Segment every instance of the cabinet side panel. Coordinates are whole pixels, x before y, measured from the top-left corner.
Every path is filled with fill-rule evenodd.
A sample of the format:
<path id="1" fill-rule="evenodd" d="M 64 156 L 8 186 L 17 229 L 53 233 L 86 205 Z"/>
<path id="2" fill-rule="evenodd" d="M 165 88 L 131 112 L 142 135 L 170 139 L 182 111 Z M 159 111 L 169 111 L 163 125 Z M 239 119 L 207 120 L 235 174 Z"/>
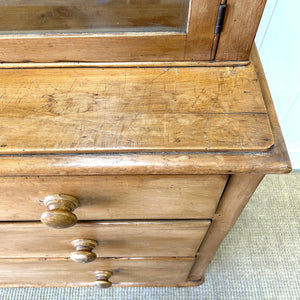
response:
<path id="1" fill-rule="evenodd" d="M 256 188 L 265 175 L 263 174 L 242 174 L 238 175 L 232 175 L 217 209 L 211 225 L 200 247 L 196 261 L 189 276 L 189 280 L 198 280 L 203 278 L 204 273 L 214 256 L 221 243 L 233 226 L 239 217 L 242 211 L 251 197 Z"/>

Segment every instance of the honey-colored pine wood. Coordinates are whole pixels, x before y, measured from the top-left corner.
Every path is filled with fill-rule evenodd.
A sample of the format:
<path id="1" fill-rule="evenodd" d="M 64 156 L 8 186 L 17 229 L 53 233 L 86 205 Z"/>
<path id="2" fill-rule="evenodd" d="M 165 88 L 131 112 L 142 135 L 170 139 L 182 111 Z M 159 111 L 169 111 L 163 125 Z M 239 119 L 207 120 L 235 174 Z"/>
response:
<path id="1" fill-rule="evenodd" d="M 187 34 L 185 50 L 185 59 L 190 61 L 199 60 L 209 60 L 210 56 L 211 48 L 213 43 L 215 27 L 220 0 L 211 0 L 207 1 L 191 0 L 190 3 L 190 12 L 189 16 Z M 206 12 L 210 12 L 209 14 Z"/>
<path id="2" fill-rule="evenodd" d="M 211 225 L 205 237 L 197 254 L 197 258 L 189 276 L 189 280 L 198 280 L 203 279 L 204 273 L 214 256 L 221 243 L 235 223 L 258 185 L 265 175 L 253 174 L 241 174 L 239 175 L 232 175 L 216 211 L 216 213 Z"/>
<path id="3" fill-rule="evenodd" d="M 208 120 L 207 115 L 184 114 L 168 115 L 159 113 L 151 116 L 129 113 L 125 117 L 123 113 L 106 116 L 105 105 L 100 112 L 95 112 L 92 118 L 83 123 L 81 116 L 73 118 L 73 114 L 66 117 L 33 118 L 29 117 L 16 120 L 8 117 L 3 117 L 2 122 L 8 125 L 3 133 L 7 136 L 7 128 L 13 136 L 9 139 L 5 139 L 1 149 L 3 154 L 31 153 L 72 153 L 74 150 L 79 153 L 108 152 L 128 152 L 179 151 L 183 152 L 228 150 L 237 151 L 267 151 L 273 146 L 273 140 L 267 115 L 258 114 L 254 116 L 230 115 L 211 115 Z M 56 136 L 50 136 L 48 132 L 56 132 Z M 96 123 L 93 119 L 97 120 L 96 114 L 101 122 Z M 256 134 L 260 135 L 258 139 L 253 139 Z"/>
<path id="4" fill-rule="evenodd" d="M 273 138 L 253 66 L 237 68 L 208 68 L 128 69 L 45 69 L 23 70 L 0 70 L 0 77 L 3 84 L 0 90 L 2 104 L 0 112 L 1 125 L 0 154 L 37 153 L 78 153 L 101 152 L 182 151 L 268 151 L 273 144 Z"/>
<path id="5" fill-rule="evenodd" d="M 189 280 L 203 280 L 205 271 L 223 240 L 235 223 L 258 185 L 265 175 L 266 174 L 262 167 L 261 174 L 253 174 L 249 173 L 232 175 L 229 180 L 224 193 L 217 208 L 215 216 L 198 252 L 196 261 L 189 276 Z M 270 118 L 275 138 L 274 154 L 273 159 L 276 160 L 285 160 L 290 170 L 290 163 L 278 121 L 266 80 L 256 47 L 254 47 L 251 55 L 252 61 L 257 71 L 262 89 L 263 94 Z"/>
<path id="6" fill-rule="evenodd" d="M 59 1 L 52 2 L 46 7 L 41 6 L 39 1 L 32 1 L 29 7 L 19 6 L 23 3 L 16 1 L 4 3 L 16 5 L 11 7 L 2 6 L 0 13 L 0 23 L 2 31 L 0 38 L 0 61 L 16 63 L 33 62 L 41 63 L 58 62 L 144 62 L 185 61 L 189 62 L 200 61 L 209 61 L 214 39 L 214 33 L 220 0 L 191 0 L 189 9 L 186 4 L 175 1 L 147 1 L 146 5 L 140 5 L 123 1 L 116 5 L 108 3 L 99 7 L 95 1 L 89 1 L 90 9 L 80 1 L 65 2 Z M 238 61 L 248 60 L 250 51 L 259 22 L 266 0 L 245 1 L 227 0 L 228 6 L 223 31 L 221 35 L 216 58 L 217 61 L 233 60 Z M 47 35 L 37 31 L 33 34 L 18 34 L 31 29 L 47 30 Z M 160 26 L 161 32 L 156 32 Z"/>
<path id="7" fill-rule="evenodd" d="M 212 217 L 227 180 L 227 175 L 209 176 L 174 176 L 170 175 L 156 176 L 147 175 L 143 176 L 89 176 L 25 177 L 0 177 L 1 194 L 0 209 L 0 221 L 25 220 L 40 220 L 42 213 L 48 209 L 43 203 L 44 197 L 56 194 L 65 194 L 76 197 L 80 203 L 79 207 L 72 212 L 81 220 L 105 220 L 144 219 L 192 219 L 203 218 L 208 219 Z"/>
<path id="8" fill-rule="evenodd" d="M 127 218 L 139 207 L 145 218 L 145 223 L 151 223 L 151 216 L 163 211 L 167 214 L 176 206 L 172 199 L 181 199 L 175 219 L 184 218 L 186 210 L 197 208 L 189 199 L 195 199 L 196 205 L 202 198 L 205 204 L 199 208 L 208 207 L 218 192 L 220 197 L 225 186 L 224 192 L 215 214 L 212 217 L 212 224 L 199 248 L 195 265 L 194 258 L 150 257 L 146 260 L 142 258 L 101 258 L 89 264 L 76 263 L 67 259 L 47 258 L 0 258 L 0 281 L 2 286 L 90 286 L 94 284 L 96 271 L 111 271 L 113 275 L 109 279 L 113 284 L 123 286 L 188 286 L 202 283 L 204 272 L 219 245 L 235 222 L 263 176 L 270 172 L 280 173 L 289 172 L 291 168 L 278 122 L 259 60 L 255 51 L 252 56 L 253 62 L 250 66 L 256 75 L 245 85 L 248 87 L 255 83 L 259 95 L 258 104 L 265 110 L 257 114 L 264 114 L 270 123 L 274 144 L 270 149 L 244 151 L 242 146 L 238 152 L 224 150 L 203 152 L 143 153 L 78 154 L 65 154 L 19 155 L 2 154 L 0 170 L 4 189 L 3 198 L 7 200 L 1 208 L 0 212 L 11 216 L 11 220 L 17 220 L 19 215 L 25 216 L 27 203 L 37 203 L 44 198 L 43 190 L 47 195 L 63 191 L 48 191 L 54 187 L 72 188 L 75 181 L 75 191 L 83 191 L 90 193 L 90 187 L 100 187 L 89 195 L 122 197 L 135 205 L 134 209 L 129 208 Z M 95 212 L 93 205 L 89 206 L 89 197 L 86 203 L 78 208 L 78 214 L 82 208 Z M 22 197 L 33 195 L 29 200 L 22 203 L 22 207 L 17 207 L 22 193 Z M 239 76 L 233 84 L 235 87 L 251 77 L 246 76 L 244 80 Z M 203 185 L 200 193 L 191 183 L 195 177 L 197 188 L 200 181 Z M 26 215 L 36 216 L 35 207 L 31 205 Z M 228 83 L 219 85 L 217 95 L 221 95 Z M 227 109 L 231 110 L 230 106 L 222 106 L 221 111 L 214 114 L 224 114 Z M 244 70 L 248 67 L 228 69 L 230 73 Z M 216 104 L 210 112 L 205 113 L 208 121 L 214 109 L 219 110 Z M 116 208 L 107 206 L 104 214 L 110 213 Z M 16 105 L 7 109 L 7 113 L 15 112 Z M 251 115 L 256 114 L 252 112 L 241 112 L 237 114 Z M 216 76 L 214 83 L 222 82 L 222 78 Z M 212 176 L 197 176 L 191 174 L 215 174 Z M 123 201 L 113 201 L 118 208 Z M 244 94 L 240 88 L 239 96 L 244 99 Z M 91 266 L 97 266 L 97 270 L 87 269 Z M 115 219 L 120 221 L 122 215 L 118 214 Z M 160 184 L 152 184 L 155 177 Z M 228 174 L 233 174 L 226 185 Z M 211 180 L 211 186 L 202 183 Z M 138 195 L 139 202 L 135 202 L 134 196 Z M 109 174 L 125 174 L 116 176 L 109 176 Z M 171 183 L 175 177 L 176 187 Z M 97 204 L 104 204 L 97 198 Z M 28 223 L 30 227 L 38 223 Z M 108 179 L 101 183 L 100 178 Z M 240 106 L 247 105 L 245 100 Z M 39 209 L 44 208 L 42 201 Z M 211 93 L 209 99 L 215 99 Z M 192 196 L 187 192 L 191 188 Z M 267 106 L 262 105 L 262 98 Z M 177 176 L 181 173 L 190 175 Z M 116 195 L 111 191 L 116 188 Z M 127 193 L 132 188 L 133 194 Z M 139 177 L 142 182 L 134 180 Z M 157 177 L 153 174 L 164 174 Z M 112 221 L 104 222 L 99 223 L 113 223 Z M 86 219 L 84 213 L 81 218 Z M 94 218 L 100 220 L 99 215 Z M 20 104 L 23 98 L 19 98 Z M 139 110 L 143 106 L 137 106 Z M 103 198 L 108 204 L 107 198 Z M 97 212 L 102 210 L 98 207 Z"/>
<path id="9" fill-rule="evenodd" d="M 248 60 L 249 58 L 251 49 L 262 14 L 265 6 L 266 0 L 227 0 L 227 6 L 224 24 L 220 38 L 215 59 L 218 61 L 235 60 Z"/>
<path id="10" fill-rule="evenodd" d="M 256 46 L 254 44 L 251 54 L 251 60 L 253 61 L 253 65 L 257 74 L 262 92 L 269 117 L 271 121 L 271 125 L 274 137 L 275 137 L 275 143 L 273 156 L 274 164 L 279 161 L 285 161 L 290 172 L 292 168 L 288 153 L 283 136 L 277 116 L 268 85 L 261 62 Z"/>
<path id="11" fill-rule="evenodd" d="M 221 153 L 213 153 L 205 152 L 200 155 L 196 153 L 176 153 L 172 154 L 168 153 L 160 154 L 132 154 L 129 156 L 126 154 L 96 155 L 79 155 L 67 156 L 63 155 L 25 156 L 2 156 L 1 161 L 0 176 L 25 176 L 29 174 L 33 175 L 77 175 L 106 174 L 215 174 L 226 173 L 228 174 L 250 172 L 261 173 L 287 173 L 291 171 L 291 166 L 278 121 L 259 59 L 256 49 L 254 48 L 251 67 L 255 71 L 253 79 L 247 83 L 258 83 L 257 91 L 261 90 L 263 98 L 267 107 L 270 123 L 274 137 L 274 145 L 271 150 L 264 153 L 258 152 L 246 152 L 242 155 L 239 153 L 228 153 L 225 155 Z M 234 72 L 247 69 L 249 67 L 234 67 Z M 240 106 L 236 96 L 235 101 L 236 106 L 229 106 L 232 110 Z M 248 99 L 242 104 L 247 106 L 250 100 Z M 214 71 L 211 68 L 207 68 L 207 73 Z M 261 102 L 255 107 L 264 107 Z M 228 108 L 228 103 L 220 109 Z M 226 103 L 224 97 L 221 103 Z M 245 77 L 242 82 L 248 81 Z M 9 70 L 13 72 L 19 72 L 16 70 Z M 222 97 L 222 92 L 217 97 Z M 242 98 L 246 95 L 242 93 Z M 234 88 L 231 93 L 234 94 Z"/>
<path id="12" fill-rule="evenodd" d="M 175 221 L 113 222 L 81 222 L 71 228 L 59 230 L 47 227 L 40 223 L 20 222 L 22 223 L 0 223 L 0 240 L 4 242 L 0 245 L 0 258 L 35 258 L 44 257 L 61 258 L 70 257 L 70 254 L 76 250 L 72 244 L 72 240 L 85 239 L 92 239 L 99 243 L 93 250 L 97 257 L 152 257 L 156 256 L 160 257 L 167 256 L 171 257 L 184 256 L 195 256 L 201 242 L 209 226 L 210 221 L 179 221 Z"/>
<path id="13" fill-rule="evenodd" d="M 173 34 L 155 33 L 143 34 L 134 33 L 130 34 L 94 34 L 73 34 L 65 37 L 61 37 L 53 35 L 27 35 L 23 36 L 17 35 L 4 35 L 0 36 L 0 48 L 3 49 L 0 53 L 0 62 L 58 62 L 62 61 L 75 62 L 81 61 L 86 62 L 92 62 L 99 61 L 103 62 L 122 61 L 164 61 L 183 60 L 184 56 L 184 52 L 185 34 L 181 34 L 177 33 Z"/>
<path id="14" fill-rule="evenodd" d="M 187 278 L 190 269 L 194 261 L 194 258 L 185 258 L 177 259 L 171 258 L 157 259 L 128 259 L 98 259 L 90 264 L 80 264 L 70 260 L 46 259 L 42 260 L 34 259 L 8 259 L 0 260 L 1 267 L 0 270 L 0 286 L 5 287 L 31 287 L 29 286 L 51 287 L 94 286 L 95 276 L 95 272 L 105 270 L 114 272 L 110 279 L 114 286 L 164 286 L 184 284 Z"/>
<path id="15" fill-rule="evenodd" d="M 39 102 L 53 107 L 52 114 L 59 115 L 59 109 L 64 109 L 60 114 L 64 116 L 68 113 L 85 113 L 84 107 L 91 102 L 100 105 L 105 99 L 111 111 L 116 111 L 144 113 L 148 111 L 152 113 L 162 113 L 169 109 L 173 113 L 216 113 L 223 114 L 246 113 L 266 113 L 266 111 L 257 76 L 253 65 L 238 67 L 215 67 L 211 63 L 211 67 L 199 68 L 124 68 L 112 68 L 108 69 L 88 68 L 64 69 L 57 68 L 51 69 L 44 68 L 40 69 L 0 70 L 2 103 L 1 112 L 14 116 L 23 117 L 24 105 L 33 113 Z M 42 108 L 41 113 L 50 113 L 46 108 Z M 70 98 L 74 99 L 74 103 L 70 103 Z M 12 109 L 17 102 L 20 105 Z M 28 88 L 32 94 L 28 96 Z M 69 103 L 63 103 L 69 98 Z"/>
<path id="16" fill-rule="evenodd" d="M 198 58 L 208 61 L 210 57 L 210 53 L 213 36 L 213 30 L 218 4 L 218 0 L 213 1 L 192 1 L 191 13 L 189 19 L 186 13 L 186 5 L 181 5 L 173 1 L 166 3 L 152 1 L 147 4 L 149 8 L 140 6 L 136 9 L 132 9 L 132 5 L 125 5 L 125 10 L 122 5 L 108 5 L 103 17 L 84 17 L 85 21 L 81 23 L 82 14 L 92 14 L 81 7 L 85 12 L 78 14 L 78 10 L 68 9 L 64 6 L 47 13 L 47 9 L 32 6 L 28 8 L 18 8 L 26 16 L 31 14 L 29 25 L 21 16 L 14 22 L 11 16 L 17 8 L 4 8 L 3 17 L 4 29 L 8 30 L 10 27 L 18 29 L 32 27 L 46 29 L 61 27 L 66 30 L 63 35 L 52 30 L 48 35 L 35 33 L 34 35 L 7 34 L 3 33 L 0 37 L 0 62 L 40 62 L 81 61 L 85 62 L 146 61 L 185 61 L 186 43 Z M 101 34 L 101 30 L 89 33 L 75 34 L 69 32 L 76 26 L 81 28 L 92 25 L 103 26 L 103 22 L 115 27 L 119 26 L 121 32 L 113 34 Z M 129 32 L 137 26 L 144 26 L 146 32 Z M 129 16 L 114 23 L 120 12 Z M 155 32 L 158 23 L 163 25 L 163 33 Z M 97 8 L 93 10 L 93 14 L 99 10 L 99 14 L 103 13 L 103 8 Z M 152 25 L 153 29 L 147 32 L 147 26 Z M 199 34 L 198 27 L 202 28 Z M 179 29 L 182 33 L 175 31 Z M 190 62 L 193 57 L 189 57 Z M 9 20 L 5 21 L 8 16 Z"/>

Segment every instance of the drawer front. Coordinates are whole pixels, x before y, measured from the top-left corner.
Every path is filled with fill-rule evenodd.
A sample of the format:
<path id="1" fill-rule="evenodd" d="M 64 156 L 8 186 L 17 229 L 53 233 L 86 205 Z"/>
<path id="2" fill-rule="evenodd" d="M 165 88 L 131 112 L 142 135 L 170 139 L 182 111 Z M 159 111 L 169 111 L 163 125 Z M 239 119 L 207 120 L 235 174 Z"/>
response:
<path id="1" fill-rule="evenodd" d="M 98 259 L 90 264 L 80 264 L 66 260 L 46 260 L 28 259 L 0 260 L 0 286 L 4 287 L 39 286 L 63 286 L 93 286 L 96 279 L 95 272 L 100 271 L 110 271 L 114 274 L 108 279 L 114 284 L 119 285 L 174 285 L 183 283 L 186 281 L 192 266 L 194 262 L 194 258 L 174 259 L 157 259 Z"/>
<path id="2" fill-rule="evenodd" d="M 122 176 L 77 176 L 37 177 L 6 177 L 0 178 L 1 193 L 0 198 L 0 221 L 23 220 L 39 220 L 42 213 L 47 210 L 42 200 L 47 196 L 60 193 L 75 196 L 80 200 L 80 206 L 74 211 L 79 220 L 153 219 L 210 219 L 213 215 L 227 180 L 227 175 L 187 175 L 183 176 L 175 175 L 126 175 Z"/>
<path id="3" fill-rule="evenodd" d="M 95 240 L 98 244 L 92 251 L 99 257 L 126 257 L 157 256 L 194 256 L 208 228 L 210 221 L 165 221 L 155 222 L 81 222 L 74 226 L 63 230 L 59 230 L 47 227 L 40 223 L 21 222 L 19 223 L 0 223 L 0 258 L 62 257 L 70 257 L 70 254 L 76 250 L 71 242 L 78 239 L 90 239 Z"/>

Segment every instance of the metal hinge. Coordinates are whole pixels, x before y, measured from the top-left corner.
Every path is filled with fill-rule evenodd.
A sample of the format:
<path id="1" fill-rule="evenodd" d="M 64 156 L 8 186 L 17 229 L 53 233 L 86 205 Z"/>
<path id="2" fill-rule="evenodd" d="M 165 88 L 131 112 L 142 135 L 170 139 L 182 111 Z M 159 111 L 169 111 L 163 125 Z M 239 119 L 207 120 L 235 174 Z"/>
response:
<path id="1" fill-rule="evenodd" d="M 222 32 L 223 25 L 225 17 L 226 10 L 227 4 L 227 0 L 222 0 L 220 5 L 219 6 L 216 24 L 214 34 L 214 38 L 211 52 L 210 59 L 211 60 L 215 60 L 215 58 L 217 50 L 221 32 Z"/>

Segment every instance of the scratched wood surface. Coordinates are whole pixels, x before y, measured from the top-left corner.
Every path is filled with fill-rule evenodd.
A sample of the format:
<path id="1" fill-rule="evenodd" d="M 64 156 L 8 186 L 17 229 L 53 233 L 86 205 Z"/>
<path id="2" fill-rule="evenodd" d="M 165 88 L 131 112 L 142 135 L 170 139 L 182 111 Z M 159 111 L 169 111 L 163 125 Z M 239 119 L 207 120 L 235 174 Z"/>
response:
<path id="1" fill-rule="evenodd" d="M 0 258 L 51 257 L 62 258 L 69 257 L 75 250 L 71 243 L 75 239 L 91 239 L 95 240 L 99 243 L 92 251 L 99 257 L 147 257 L 158 256 L 163 257 L 168 256 L 172 257 L 183 256 L 195 256 L 197 251 L 211 221 L 203 220 L 194 221 L 158 221 L 136 222 L 81 222 L 70 228 L 59 230 L 48 227 L 39 222 L 18 222 L 0 223 L 0 237 L 2 244 L 0 251 Z"/>
<path id="2" fill-rule="evenodd" d="M 81 264 L 69 260 L 59 259 L 49 259 L 45 260 L 31 259 L 8 259 L 0 260 L 1 267 L 0 270 L 0 286 L 5 287 L 28 287 L 32 286 L 36 287 L 40 286 L 44 287 L 48 286 L 52 287 L 65 286 L 93 286 L 96 279 L 94 271 L 109 270 L 113 272 L 110 281 L 114 284 L 123 284 L 124 286 L 139 285 L 171 285 L 180 284 L 185 282 L 195 258 L 189 258 L 139 259 L 141 258 L 133 259 L 113 259 L 99 259 L 89 264 Z"/>
<path id="3" fill-rule="evenodd" d="M 0 116 L 0 154 L 53 153 L 75 153 L 163 151 L 268 151 L 273 144 L 273 138 L 268 118 L 255 71 L 251 65 L 246 67 L 194 68 L 149 68 L 139 69 L 135 68 L 109 69 L 88 68 L 76 69 L 24 69 L 16 70 L 4 69 L 0 70 L 0 93 L 1 97 Z"/>

